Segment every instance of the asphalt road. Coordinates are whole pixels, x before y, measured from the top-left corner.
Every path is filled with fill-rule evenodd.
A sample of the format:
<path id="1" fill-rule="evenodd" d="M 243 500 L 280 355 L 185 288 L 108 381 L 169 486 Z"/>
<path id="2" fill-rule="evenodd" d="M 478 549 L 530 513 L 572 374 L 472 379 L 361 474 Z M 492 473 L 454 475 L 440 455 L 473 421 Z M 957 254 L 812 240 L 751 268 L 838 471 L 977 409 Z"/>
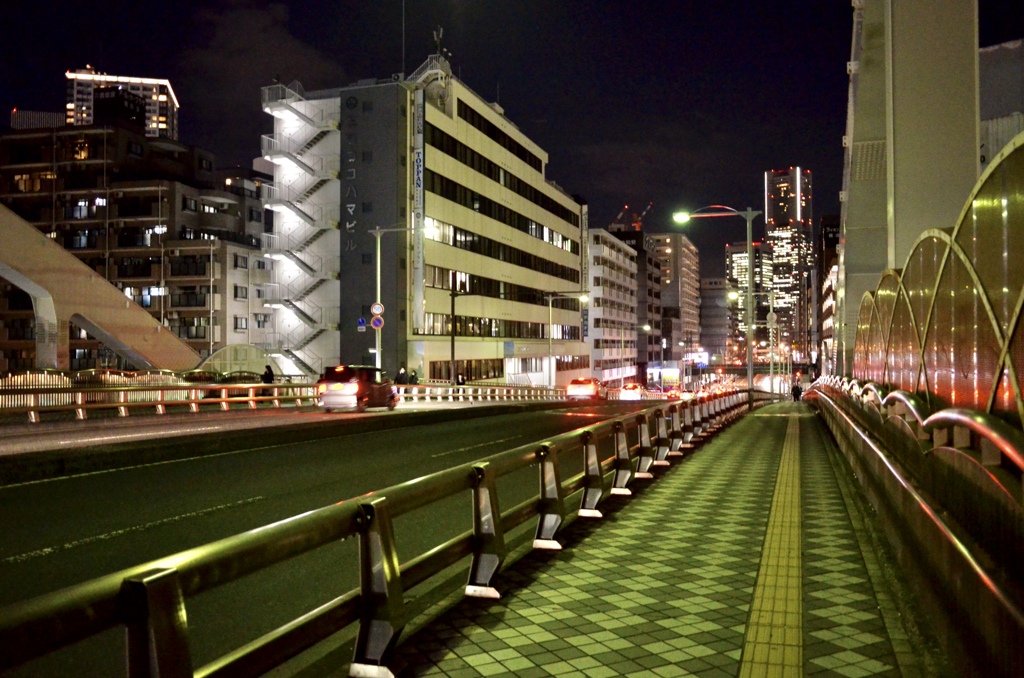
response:
<path id="1" fill-rule="evenodd" d="M 288 445 L 260 447 L 259 433 L 253 434 L 253 446 L 246 450 L 0 487 L 3 538 L 0 542 L 0 606 L 28 598 L 280 520 L 336 502 L 587 425 L 608 417 L 642 408 L 643 403 L 611 403 L 538 412 L 496 416 L 338 437 Z M 196 667 L 357 586 L 356 542 L 349 540 L 294 559 L 235 583 L 187 601 L 194 663 Z M 433 505 L 430 510 L 396 520 L 396 535 L 402 562 L 472 526 L 469 495 Z M 120 633 L 111 633 L 20 669 L 13 675 L 115 675 L 123 672 L 123 639 Z M 511 507 L 537 490 L 537 477 L 531 472 L 501 486 L 503 508 Z M 564 460 L 562 471 L 565 478 L 583 469 L 580 460 Z M 402 416 L 400 411 L 377 416 Z"/>

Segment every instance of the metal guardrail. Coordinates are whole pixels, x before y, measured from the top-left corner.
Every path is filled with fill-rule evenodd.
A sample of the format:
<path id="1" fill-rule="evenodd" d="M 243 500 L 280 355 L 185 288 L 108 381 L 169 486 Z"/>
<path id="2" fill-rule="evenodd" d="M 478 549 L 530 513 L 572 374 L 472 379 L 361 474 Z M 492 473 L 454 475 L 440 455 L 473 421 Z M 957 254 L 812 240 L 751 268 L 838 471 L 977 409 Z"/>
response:
<path id="1" fill-rule="evenodd" d="M 686 403 L 666 403 L 555 437 L 543 443 L 527 445 L 365 495 L 7 607 L 0 612 L 0 672 L 119 626 L 126 630 L 126 669 L 129 676 L 257 676 L 351 625 L 358 623 L 351 675 L 390 676 L 387 665 L 408 613 L 404 592 L 470 557 L 466 596 L 495 597 L 499 570 L 508 555 L 506 533 L 536 517 L 534 548 L 559 548 L 558 532 L 572 516 L 566 502 L 579 493 L 578 517 L 600 518 L 602 502 L 611 495 L 628 495 L 637 479 L 655 479 L 654 467 L 670 465 L 669 456 L 682 456 L 683 449 L 708 436 L 744 410 L 745 393 L 728 392 Z M 185 600 L 294 557 L 350 537 L 358 537 L 360 586 L 193 672 Z M 402 562 L 395 541 L 393 519 L 464 492 L 472 492 L 472 529 Z M 535 466 L 540 482 L 535 496 L 505 511 L 499 510 L 498 478 Z M 584 472 L 563 480 L 559 460 L 571 454 L 582 455 Z M 636 429 L 635 446 L 627 435 Z"/>
<path id="2" fill-rule="evenodd" d="M 71 384 L 66 377 L 56 385 L 30 385 L 14 387 L 0 387 L 0 414 L 25 414 L 30 423 L 39 423 L 44 413 L 73 412 L 77 420 L 87 419 L 90 411 L 116 409 L 118 416 L 126 417 L 132 414 L 165 414 L 171 411 L 199 412 L 201 406 L 216 406 L 224 412 L 233 408 L 257 409 L 262 403 L 278 409 L 290 403 L 297 407 L 316 404 L 316 384 L 300 382 L 287 384 L 239 383 L 158 383 L 154 384 L 98 386 L 88 382 L 80 386 Z M 535 387 L 424 385 L 395 386 L 404 402 L 422 402 L 553 401 L 566 399 L 564 390 Z"/>
<path id="3" fill-rule="evenodd" d="M 948 617 L 945 631 L 937 632 L 941 640 L 977 665 L 963 671 L 980 675 L 1021 675 L 1018 649 L 1024 641 L 1024 489 L 1021 480 L 1024 469 L 1024 435 L 1003 421 L 985 412 L 952 408 L 930 413 L 922 400 L 904 390 L 886 393 L 877 385 L 833 376 L 818 379 L 807 399 L 814 402 L 880 515 L 904 567 L 929 583 L 918 590 Z"/>

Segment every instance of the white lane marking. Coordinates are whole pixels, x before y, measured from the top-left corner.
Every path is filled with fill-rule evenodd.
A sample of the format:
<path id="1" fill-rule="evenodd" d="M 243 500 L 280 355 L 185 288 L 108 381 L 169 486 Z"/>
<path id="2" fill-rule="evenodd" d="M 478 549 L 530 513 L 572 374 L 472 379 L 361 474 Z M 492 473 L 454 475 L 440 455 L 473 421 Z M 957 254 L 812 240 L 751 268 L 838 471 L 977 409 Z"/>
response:
<path id="1" fill-rule="evenodd" d="M 445 456 L 478 448 L 514 440 L 521 436 L 513 436 L 507 438 L 491 441 L 457 449 L 437 454 L 431 455 L 431 458 L 436 458 Z"/>
<path id="2" fill-rule="evenodd" d="M 48 547 L 0 559 L 0 564 L 9 564 L 21 562 L 34 558 L 53 554 L 93 543 L 118 537 L 135 532 L 141 532 L 155 527 L 210 514 L 215 512 L 258 502 L 265 499 L 262 495 L 251 498 L 166 518 L 141 525 L 132 526 L 122 529 L 69 542 L 56 546 Z"/>

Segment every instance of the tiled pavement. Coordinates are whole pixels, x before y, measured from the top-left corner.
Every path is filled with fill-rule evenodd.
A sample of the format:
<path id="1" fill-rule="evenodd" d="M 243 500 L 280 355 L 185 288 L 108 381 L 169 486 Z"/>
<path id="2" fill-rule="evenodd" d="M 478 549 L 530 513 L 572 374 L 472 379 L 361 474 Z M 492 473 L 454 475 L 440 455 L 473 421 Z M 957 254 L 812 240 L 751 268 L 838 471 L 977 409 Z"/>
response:
<path id="1" fill-rule="evenodd" d="M 844 462 L 828 450 L 827 433 L 804 403 L 767 406 L 741 419 L 646 487 L 635 481 L 633 498 L 610 497 L 603 505 L 604 519 L 578 519 L 560 534 L 563 551 L 530 553 L 500 575 L 501 600 L 460 599 L 399 644 L 392 667 L 397 675 L 410 676 L 762 676 L 916 676 L 945 674 L 943 659 L 921 638 L 910 607 L 896 605 L 908 596 L 891 592 L 892 577 L 884 578 L 869 516 L 845 475 Z"/>

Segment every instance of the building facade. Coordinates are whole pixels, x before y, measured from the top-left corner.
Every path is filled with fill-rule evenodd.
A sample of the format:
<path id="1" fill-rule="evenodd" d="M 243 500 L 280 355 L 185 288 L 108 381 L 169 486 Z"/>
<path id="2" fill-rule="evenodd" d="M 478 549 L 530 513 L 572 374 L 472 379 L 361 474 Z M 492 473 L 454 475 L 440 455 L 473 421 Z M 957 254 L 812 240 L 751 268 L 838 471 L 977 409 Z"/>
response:
<path id="1" fill-rule="evenodd" d="M 664 359 L 666 348 L 662 333 L 663 319 L 661 293 L 661 267 L 656 255 L 656 248 L 652 236 L 643 232 L 641 220 L 636 220 L 631 223 L 616 222 L 610 225 L 607 231 L 628 245 L 636 252 L 637 270 L 637 325 L 635 331 L 637 346 L 637 382 L 647 384 L 649 366 L 657 365 L 660 371 Z"/>
<path id="2" fill-rule="evenodd" d="M 727 278 L 701 278 L 701 348 L 709 355 L 709 365 L 735 364 L 736 348 L 741 344 L 738 340 L 737 307 L 736 290 Z"/>
<path id="3" fill-rule="evenodd" d="M 145 136 L 176 140 L 178 136 L 178 118 L 179 104 L 170 82 L 164 79 L 130 76 L 116 76 L 99 72 L 90 66 L 85 68 L 66 72 L 67 88 L 65 125 L 93 125 L 95 120 L 97 90 L 104 88 L 120 88 L 141 98 L 144 104 Z"/>
<path id="4" fill-rule="evenodd" d="M 772 252 L 772 271 L 771 286 L 781 342 L 794 348 L 796 360 L 806 361 L 810 351 L 810 307 L 806 302 L 810 286 L 813 257 L 816 253 L 813 247 L 813 211 L 812 178 L 810 170 L 793 167 L 783 170 L 772 170 L 765 173 L 765 206 L 766 240 Z"/>
<path id="5" fill-rule="evenodd" d="M 635 250 L 603 229 L 591 229 L 588 234 L 588 261 L 589 295 L 587 332 L 585 339 L 590 348 L 592 375 L 607 384 L 619 386 L 636 381 L 637 343 L 637 263 Z"/>
<path id="6" fill-rule="evenodd" d="M 673 320 L 663 324 L 666 361 L 681 361 L 684 355 L 702 342 L 700 316 L 701 301 L 700 262 L 698 250 L 685 235 L 677 233 L 652 234 L 661 272 L 661 299 L 664 316 Z"/>
<path id="7" fill-rule="evenodd" d="M 459 373 L 467 379 L 544 384 L 553 370 L 558 384 L 591 371 L 588 347 L 583 341 L 580 290 L 584 290 L 582 237 L 586 230 L 586 206 L 546 177 L 547 154 L 510 122 L 497 104 L 487 102 L 454 77 L 445 58 L 433 55 L 409 77 L 364 80 L 342 88 L 305 93 L 297 83 L 264 88 L 264 110 L 275 116 L 275 133 L 263 139 L 264 156 L 277 164 L 269 207 L 277 212 L 269 254 L 283 263 L 272 295 L 291 332 L 282 336 L 281 351 L 300 372 L 310 374 L 336 363 L 378 363 L 392 375 L 402 366 L 428 379 L 447 381 Z"/>
<path id="8" fill-rule="evenodd" d="M 753 292 L 754 314 L 754 336 L 756 342 L 769 340 L 767 330 L 767 319 L 772 300 L 771 285 L 773 278 L 773 268 L 771 248 L 765 242 L 753 242 L 752 247 L 754 262 L 754 288 Z M 731 243 L 726 245 L 726 276 L 729 284 L 735 289 L 738 318 L 736 327 L 741 337 L 745 337 L 750 320 L 746 308 L 748 280 L 747 243 Z"/>
<path id="9" fill-rule="evenodd" d="M 270 318 L 253 291 L 270 273 L 273 263 L 262 258 L 258 243 L 265 226 L 259 194 L 263 179 L 248 170 L 214 171 L 212 154 L 168 140 L 155 141 L 138 131 L 115 126 L 81 126 L 42 130 L 21 130 L 0 137 L 0 202 L 69 251 L 156 318 L 204 357 L 230 343 L 265 343 Z M 4 282 L 0 291 L 0 371 L 23 371 L 35 368 L 35 318 L 28 294 Z M 70 368 L 133 367 L 118 359 L 95 338 L 71 324 Z"/>

